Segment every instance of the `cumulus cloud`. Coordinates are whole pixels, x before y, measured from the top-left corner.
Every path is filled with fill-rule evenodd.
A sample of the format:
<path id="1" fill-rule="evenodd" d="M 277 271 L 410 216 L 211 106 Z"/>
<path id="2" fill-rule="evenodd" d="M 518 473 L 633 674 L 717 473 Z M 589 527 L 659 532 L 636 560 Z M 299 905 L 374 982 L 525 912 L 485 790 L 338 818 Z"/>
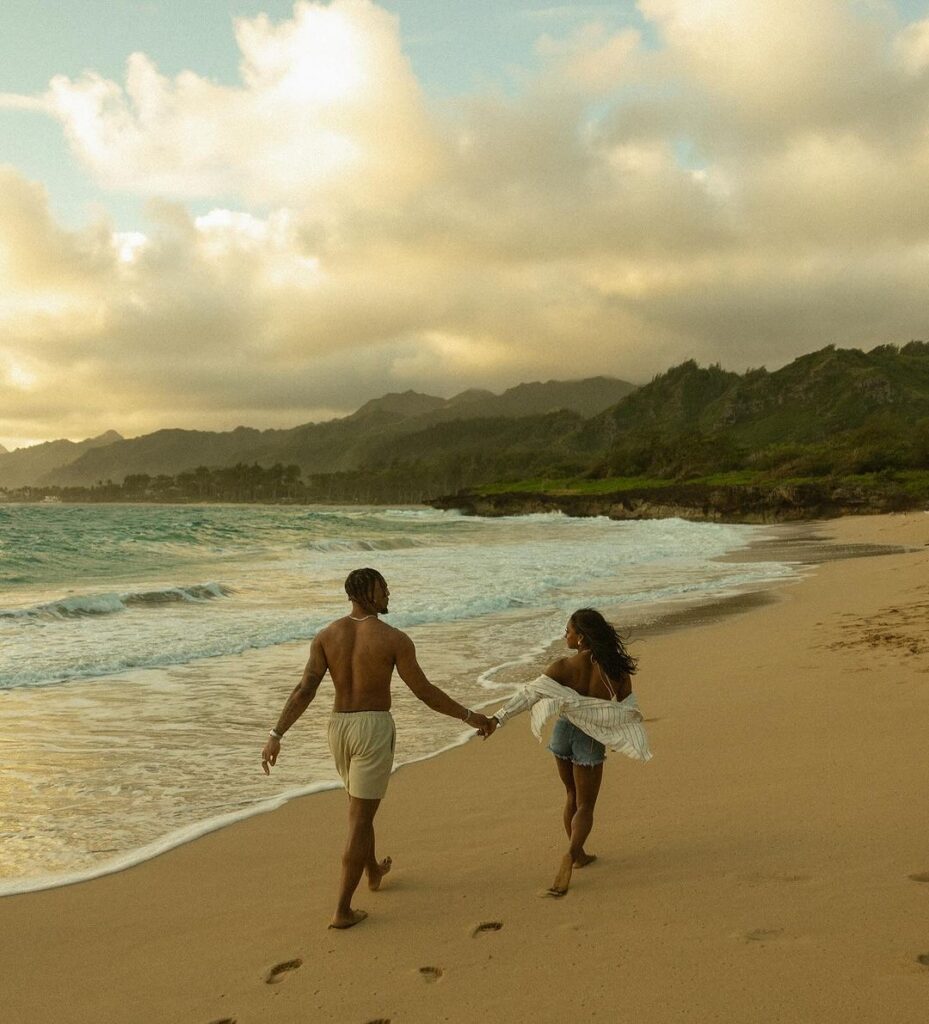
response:
<path id="1" fill-rule="evenodd" d="M 352 409 L 373 395 L 409 387 L 445 394 L 471 386 L 505 387 L 520 380 L 608 373 L 640 380 L 690 356 L 731 366 L 774 365 L 826 343 L 865 345 L 927 336 L 924 291 L 929 255 L 929 22 L 902 23 L 885 3 L 639 0 L 650 33 L 591 20 L 580 26 L 552 8 L 515 92 L 483 91 L 431 102 L 409 69 L 395 19 L 367 0 L 334 0 L 330 5 L 298 3 L 291 18 L 276 24 L 263 16 L 234 23 L 242 63 L 239 85 L 220 85 L 189 71 L 169 80 L 142 53 L 130 57 L 125 81 L 56 78 L 42 97 L 0 96 L 0 106 L 40 109 L 60 120 L 75 154 L 102 188 L 150 196 L 145 223 L 120 231 L 103 218 L 79 231 L 56 224 L 43 189 L 11 168 L 0 170 L 0 437 L 84 436 L 111 426 L 129 434 L 166 426 L 283 426 Z M 213 203 L 209 213 L 191 214 L 191 199 Z"/>
<path id="2" fill-rule="evenodd" d="M 602 22 L 589 21 L 567 37 L 544 35 L 537 40 L 535 49 L 537 54 L 550 62 L 549 74 L 555 73 L 559 89 L 570 91 L 578 90 L 588 95 L 609 91 L 625 77 L 630 82 L 636 63 L 634 59 L 642 43 L 641 33 L 633 28 L 611 33 Z"/>
<path id="3" fill-rule="evenodd" d="M 75 154 L 107 188 L 191 198 L 236 196 L 254 203 L 328 202 L 345 198 L 346 181 L 357 199 L 383 203 L 417 184 L 430 165 L 429 127 L 419 87 L 400 48 L 395 19 L 366 0 L 338 0 L 330 6 L 298 2 L 292 19 L 276 25 L 265 15 L 235 20 L 235 37 L 241 54 L 239 87 L 222 86 L 189 70 L 169 80 L 143 52 L 128 57 L 124 86 L 91 72 L 76 80 L 55 76 L 42 103 L 63 125 Z"/>

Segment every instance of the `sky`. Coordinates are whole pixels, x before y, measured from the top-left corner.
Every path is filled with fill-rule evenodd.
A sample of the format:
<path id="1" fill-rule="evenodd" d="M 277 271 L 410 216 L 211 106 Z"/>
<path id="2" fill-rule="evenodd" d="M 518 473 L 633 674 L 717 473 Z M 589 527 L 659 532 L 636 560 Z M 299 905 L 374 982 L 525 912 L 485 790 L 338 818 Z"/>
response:
<path id="1" fill-rule="evenodd" d="M 470 387 L 505 388 L 523 381 L 608 374 L 640 383 L 688 358 L 734 370 L 778 365 L 828 344 L 865 348 L 929 337 L 929 0 L 649 0 L 555 5 L 514 0 L 465 4 L 455 0 L 284 2 L 280 0 L 4 0 L 0 8 L 0 443 L 9 449 L 62 436 L 78 440 L 112 428 L 129 437 L 163 428 L 285 427 L 348 413 L 372 397 L 409 388 L 447 396 Z"/>

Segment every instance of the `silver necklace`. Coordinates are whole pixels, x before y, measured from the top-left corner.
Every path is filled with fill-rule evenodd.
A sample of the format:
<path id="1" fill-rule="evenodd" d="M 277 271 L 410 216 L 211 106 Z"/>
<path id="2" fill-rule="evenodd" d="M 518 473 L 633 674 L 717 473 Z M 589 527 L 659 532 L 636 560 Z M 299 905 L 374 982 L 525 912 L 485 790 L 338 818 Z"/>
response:
<path id="1" fill-rule="evenodd" d="M 354 621 L 363 621 L 372 617 L 376 617 L 374 613 L 361 617 L 356 617 L 351 615 L 348 617 Z"/>

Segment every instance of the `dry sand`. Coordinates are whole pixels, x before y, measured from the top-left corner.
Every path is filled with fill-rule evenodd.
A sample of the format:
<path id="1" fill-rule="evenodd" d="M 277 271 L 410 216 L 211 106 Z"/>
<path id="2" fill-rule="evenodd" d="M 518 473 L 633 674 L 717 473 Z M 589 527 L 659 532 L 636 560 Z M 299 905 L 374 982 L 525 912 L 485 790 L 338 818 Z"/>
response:
<path id="1" fill-rule="evenodd" d="M 233 1020 L 241 1024 L 497 1022 L 822 1022 L 906 1024 L 929 1018 L 929 900 L 929 766 L 929 514 L 837 520 L 820 528 L 838 541 L 905 544 L 907 553 L 826 563 L 761 607 L 642 640 L 636 689 L 647 717 L 655 759 L 645 766 L 611 755 L 590 842 L 599 862 L 576 873 L 570 894 L 560 902 L 535 897 L 551 882 L 562 849 L 561 790 L 549 755 L 532 740 L 525 717 L 491 738 L 397 772 L 379 816 L 379 856 L 393 855 L 395 868 L 379 894 L 360 889 L 356 901 L 371 917 L 350 932 L 328 932 L 344 831 L 344 793 L 317 794 L 225 829 L 120 874 L 72 886 L 0 900 L 0 1020 L 5 1024 L 201 1024 Z M 291 961 L 303 962 L 266 982 L 272 967 Z"/>

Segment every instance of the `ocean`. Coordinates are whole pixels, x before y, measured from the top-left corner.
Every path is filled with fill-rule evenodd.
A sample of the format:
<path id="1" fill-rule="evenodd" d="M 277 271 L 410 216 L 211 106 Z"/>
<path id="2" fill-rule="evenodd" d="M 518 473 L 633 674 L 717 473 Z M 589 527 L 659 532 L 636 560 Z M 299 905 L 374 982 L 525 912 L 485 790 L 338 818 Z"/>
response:
<path id="1" fill-rule="evenodd" d="M 409 632 L 428 677 L 463 703 L 476 708 L 501 698 L 542 669 L 572 610 L 589 604 L 606 611 L 624 633 L 632 633 L 677 607 L 763 587 L 797 572 L 786 563 L 719 560 L 765 536 L 764 527 L 692 523 L 674 519 L 628 522 L 547 514 L 489 519 L 421 508 L 97 505 L 0 505 L 0 893 L 27 891 L 119 869 L 231 821 L 278 805 L 293 796 L 340 785 L 329 760 L 325 732 L 332 691 L 328 683 L 284 741 L 282 755 L 270 779 L 261 774 L 259 752 L 304 664 L 309 641 L 322 625 L 348 611 L 342 584 L 350 569 L 369 564 L 383 572 L 391 588 L 389 622 Z M 397 764 L 410 763 L 467 740 L 474 732 L 427 710 L 394 678 L 394 709 L 398 724 Z M 647 664 L 644 660 L 637 690 L 647 713 Z"/>

